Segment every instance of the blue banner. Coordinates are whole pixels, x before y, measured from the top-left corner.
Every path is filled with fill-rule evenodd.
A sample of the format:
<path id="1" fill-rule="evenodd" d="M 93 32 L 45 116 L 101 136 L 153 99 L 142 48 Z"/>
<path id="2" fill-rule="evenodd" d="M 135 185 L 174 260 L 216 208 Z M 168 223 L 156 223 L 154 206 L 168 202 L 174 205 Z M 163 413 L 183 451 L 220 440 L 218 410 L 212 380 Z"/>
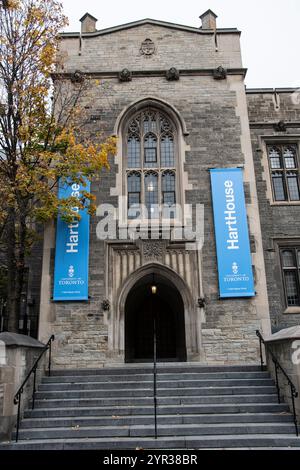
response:
<path id="1" fill-rule="evenodd" d="M 219 284 L 220 298 L 233 297 L 250 297 L 255 295 L 249 238 L 243 183 L 243 174 L 242 169 L 236 168 L 228 168 L 224 169 L 210 169 L 214 217 L 215 233 L 217 252 Z"/>
<path id="2" fill-rule="evenodd" d="M 69 223 L 65 222 L 59 216 L 57 222 L 55 263 L 53 300 L 58 301 L 71 301 L 88 300 L 88 275 L 89 253 L 89 215 L 86 210 L 80 210 L 78 206 L 71 208 L 80 214 L 81 220 L 75 219 Z M 82 190 L 90 192 L 90 182 L 86 179 L 85 186 L 71 181 L 67 183 L 60 183 L 59 188 L 58 195 L 60 199 L 70 197 L 80 198 Z"/>

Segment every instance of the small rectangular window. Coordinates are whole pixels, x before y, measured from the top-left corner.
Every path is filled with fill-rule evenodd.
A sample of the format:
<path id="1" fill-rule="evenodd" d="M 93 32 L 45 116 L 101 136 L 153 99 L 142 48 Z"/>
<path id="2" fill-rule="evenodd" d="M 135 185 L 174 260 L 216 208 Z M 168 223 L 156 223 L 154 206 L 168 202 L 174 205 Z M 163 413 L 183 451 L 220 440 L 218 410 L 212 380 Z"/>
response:
<path id="1" fill-rule="evenodd" d="M 287 306 L 290 307 L 300 306 L 300 246 L 298 247 L 291 247 L 281 248 L 280 252 L 281 258 L 281 265 L 285 296 Z"/>
<path id="2" fill-rule="evenodd" d="M 275 144 L 267 146 L 269 165 L 271 177 L 274 201 L 281 202 L 287 201 L 288 202 L 300 201 L 299 168 L 299 162 L 297 144 Z"/>

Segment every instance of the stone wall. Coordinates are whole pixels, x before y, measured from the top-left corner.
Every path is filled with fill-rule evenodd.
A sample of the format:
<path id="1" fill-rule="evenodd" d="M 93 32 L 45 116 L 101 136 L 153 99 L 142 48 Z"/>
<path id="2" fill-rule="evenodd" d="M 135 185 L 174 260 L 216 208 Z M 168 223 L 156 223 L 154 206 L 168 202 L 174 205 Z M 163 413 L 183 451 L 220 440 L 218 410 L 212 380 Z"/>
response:
<path id="1" fill-rule="evenodd" d="M 77 38 L 64 38 L 62 47 L 68 57 L 65 72 L 69 73 L 78 68 L 85 72 L 106 72 L 125 67 L 150 71 L 147 76 L 135 77 L 129 82 L 120 82 L 114 72 L 110 78 L 102 78 L 99 82 L 90 78 L 93 88 L 93 103 L 89 110 L 91 117 L 91 133 L 101 130 L 107 135 L 118 132 L 117 122 L 122 114 L 136 101 L 151 99 L 160 107 L 161 103 L 166 103 L 179 114 L 178 122 L 185 122 L 187 133 L 181 128 L 183 169 L 187 178 L 182 178 L 183 192 L 187 204 L 204 204 L 205 228 L 205 239 L 199 262 L 199 285 L 193 299 L 195 307 L 199 297 L 206 296 L 206 308 L 198 311 L 201 340 L 197 354 L 187 359 L 209 363 L 232 364 L 257 362 L 258 350 L 255 329 L 262 328 L 268 332 L 268 311 L 258 210 L 244 86 L 244 76 L 241 70 L 233 72 L 224 80 L 215 80 L 211 74 L 197 73 L 197 67 L 214 67 L 221 64 L 228 67 L 241 67 L 238 33 L 221 35 L 217 53 L 211 34 L 207 36 L 165 28 L 144 25 L 130 30 L 130 35 L 124 31 L 86 39 L 79 57 Z M 52 331 L 57 336 L 55 361 L 56 367 L 99 367 L 109 362 L 124 361 L 124 351 L 111 346 L 110 322 L 114 312 L 104 313 L 100 306 L 111 286 L 107 286 L 106 243 L 96 238 L 97 217 L 92 217 L 90 227 L 90 300 L 86 303 L 50 303 L 50 299 L 44 299 L 41 323 L 40 338 L 45 339 Z M 215 167 L 231 167 L 244 166 L 245 170 L 244 178 L 247 191 L 247 206 L 252 244 L 252 256 L 256 277 L 256 297 L 252 299 L 220 300 L 218 294 L 218 283 L 209 169 Z M 92 189 L 99 203 L 111 203 L 117 205 L 117 196 L 122 193 L 122 179 L 119 173 L 122 156 L 121 136 L 119 135 L 118 153 L 109 170 L 103 173 L 99 182 L 93 182 Z M 161 74 L 156 74 L 155 69 L 162 71 L 171 66 L 193 70 L 193 74 L 180 76 L 179 81 L 169 81 Z M 150 35 L 157 45 L 157 50 L 152 57 L 146 58 L 139 53 L 140 43 Z M 53 255 L 52 262 L 44 266 L 42 290 L 50 292 L 48 272 L 53 273 Z M 45 246 L 54 248 L 54 232 L 50 230 Z M 99 116 L 100 120 L 93 120 L 93 116 Z"/>
<path id="2" fill-rule="evenodd" d="M 17 413 L 17 405 L 14 405 L 14 396 L 20 386 L 44 347 L 40 342 L 32 338 L 23 335 L 7 333 L 1 333 L 0 336 L 0 427 L 0 440 L 10 440 L 13 429 L 16 423 Z M 21 399 L 21 413 L 27 407 L 32 395 L 32 376 L 24 389 Z M 44 356 L 39 363 L 36 379 L 36 385 L 40 383 L 41 379 L 44 374 L 46 357 Z"/>
<path id="3" fill-rule="evenodd" d="M 274 380 L 275 380 L 275 370 L 273 361 L 270 352 L 272 352 L 273 356 L 277 359 L 284 370 L 294 385 L 298 394 L 298 395 L 295 399 L 295 408 L 299 425 L 300 425 L 300 326 L 295 327 L 290 327 L 279 332 L 266 339 L 267 349 L 266 353 L 268 368 Z M 278 375 L 281 399 L 289 404 L 291 411 L 293 410 L 290 385 L 285 377 L 279 369 Z"/>
<path id="4" fill-rule="evenodd" d="M 181 30 L 171 26 L 167 27 L 152 23 L 148 24 L 138 25 L 133 28 L 125 28 L 109 32 L 82 36 L 80 45 L 79 36 L 67 34 L 63 35 L 62 55 L 66 60 L 66 70 L 71 72 L 79 69 L 85 72 L 94 73 L 99 71 L 109 73 L 127 68 L 131 70 L 166 70 L 173 66 L 179 69 L 215 68 L 221 65 L 227 68 L 242 68 L 239 35 L 238 31 L 217 34 L 218 46 L 217 51 L 213 32 L 203 32 L 194 28 Z M 152 39 L 155 49 L 153 56 L 141 55 L 141 45 L 147 39 Z"/>
<path id="5" fill-rule="evenodd" d="M 247 97 L 256 180 L 260 216 L 262 231 L 270 312 L 273 331 L 283 328 L 299 324 L 300 320 L 300 309 L 295 313 L 287 309 L 284 297 L 283 284 L 278 247 L 278 243 L 287 240 L 294 240 L 295 244 L 300 244 L 300 203 L 274 203 L 272 195 L 270 176 L 266 153 L 265 142 L 295 142 L 300 150 L 300 106 L 296 104 L 294 90 L 277 90 L 276 94 L 271 90 L 247 90 Z M 286 125 L 286 130 L 281 132 L 275 129 L 276 124 L 282 120 Z"/>

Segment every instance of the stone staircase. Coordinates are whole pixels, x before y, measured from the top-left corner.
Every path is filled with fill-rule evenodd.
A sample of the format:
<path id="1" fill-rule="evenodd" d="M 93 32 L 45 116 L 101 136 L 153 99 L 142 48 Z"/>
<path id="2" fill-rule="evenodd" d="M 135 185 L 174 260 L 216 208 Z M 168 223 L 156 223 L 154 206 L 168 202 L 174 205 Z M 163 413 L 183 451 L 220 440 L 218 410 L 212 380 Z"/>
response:
<path id="1" fill-rule="evenodd" d="M 278 448 L 300 448 L 300 438 L 296 437 L 292 416 L 286 404 L 278 404 L 275 386 L 267 371 L 262 371 L 256 366 L 206 366 L 190 364 L 158 364 L 158 439 L 154 440 L 153 395 L 153 378 L 151 365 L 131 365 L 91 370 L 54 370 L 51 377 L 45 377 L 37 392 L 34 410 L 26 410 L 21 425 L 18 443 L 1 444 L 1 449 L 44 450 L 79 449 L 153 449 Z"/>

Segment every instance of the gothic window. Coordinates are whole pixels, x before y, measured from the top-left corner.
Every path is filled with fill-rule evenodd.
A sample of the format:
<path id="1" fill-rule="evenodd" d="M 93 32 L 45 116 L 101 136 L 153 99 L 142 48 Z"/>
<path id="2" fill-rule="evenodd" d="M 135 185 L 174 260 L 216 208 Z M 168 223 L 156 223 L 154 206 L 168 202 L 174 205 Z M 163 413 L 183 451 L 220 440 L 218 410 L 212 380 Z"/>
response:
<path id="1" fill-rule="evenodd" d="M 162 216 L 167 218 L 167 214 L 172 213 L 166 211 L 164 206 L 170 207 L 176 203 L 177 172 L 176 169 L 176 130 L 174 125 L 170 118 L 162 112 L 151 108 L 147 108 L 137 113 L 131 120 L 126 128 L 126 148 L 125 152 L 126 164 L 126 173 L 128 204 L 129 215 L 133 218 L 131 208 L 143 204 L 147 211 L 146 216 L 157 219 Z M 139 213 L 135 216 L 138 217 Z"/>
<path id="2" fill-rule="evenodd" d="M 287 248 L 281 248 L 281 262 L 283 279 L 284 283 L 284 287 L 286 302 L 287 306 L 293 307 L 296 306 L 300 306 L 300 247 L 291 247 Z"/>
<path id="3" fill-rule="evenodd" d="M 271 176 L 274 200 L 278 202 L 283 201 L 291 202 L 300 200 L 299 181 L 299 168 L 297 146 L 295 145 L 277 144 L 275 145 L 268 145 L 267 149 Z"/>

